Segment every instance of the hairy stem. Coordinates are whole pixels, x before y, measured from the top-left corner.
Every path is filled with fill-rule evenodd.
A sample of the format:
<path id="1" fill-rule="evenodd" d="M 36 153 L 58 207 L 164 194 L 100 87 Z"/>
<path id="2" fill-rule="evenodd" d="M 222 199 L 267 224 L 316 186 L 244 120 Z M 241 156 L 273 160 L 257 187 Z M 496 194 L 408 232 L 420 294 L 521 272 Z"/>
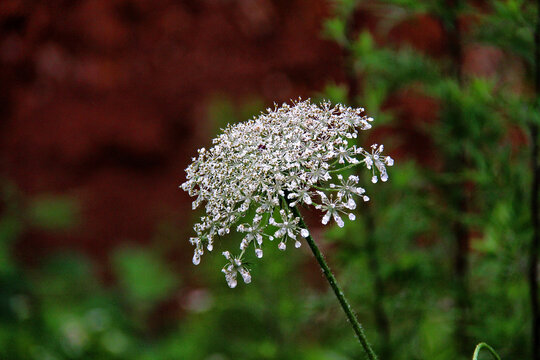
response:
<path id="1" fill-rule="evenodd" d="M 324 258 L 323 255 L 311 236 L 309 234 L 306 239 L 307 242 L 322 270 L 324 275 L 332 288 L 356 335 L 370 360 L 376 360 L 377 358 L 368 341 L 361 325 L 349 304 Z M 303 228 L 307 228 L 303 219 L 297 207 L 289 207 L 293 214 L 300 219 L 300 224 Z"/>
<path id="2" fill-rule="evenodd" d="M 500 356 L 499 356 L 493 348 L 487 344 L 483 342 L 481 343 L 479 343 L 476 347 L 473 356 L 473 360 L 477 360 L 480 352 L 482 348 L 483 348 L 487 349 L 496 360 L 501 360 Z"/>

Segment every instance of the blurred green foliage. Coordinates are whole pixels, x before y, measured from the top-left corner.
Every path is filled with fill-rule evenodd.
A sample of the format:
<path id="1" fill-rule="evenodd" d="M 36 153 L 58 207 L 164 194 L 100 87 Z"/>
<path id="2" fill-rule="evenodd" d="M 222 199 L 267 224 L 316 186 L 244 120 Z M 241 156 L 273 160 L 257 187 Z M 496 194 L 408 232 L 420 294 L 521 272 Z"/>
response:
<path id="1" fill-rule="evenodd" d="M 28 209 L 30 222 L 35 226 L 51 230 L 55 230 L 68 229 L 77 223 L 78 211 L 76 202 L 75 200 L 65 197 L 45 195 L 33 200 Z"/>
<path id="2" fill-rule="evenodd" d="M 491 78 L 457 74 L 455 60 L 451 52 L 445 57 L 433 57 L 408 47 L 378 44 L 369 32 L 326 31 L 325 35 L 340 44 L 355 68 L 347 83 L 358 81 L 358 93 L 352 95 L 345 86 L 335 84 L 327 87 L 321 97 L 362 104 L 371 116 L 391 129 L 403 129 L 399 116 L 386 110 L 387 101 L 404 90 L 413 90 L 433 100 L 438 106 L 437 121 L 416 128 L 434 143 L 425 145 L 427 157 L 437 159 L 438 167 L 420 167 L 402 158 L 393 169 L 390 182 L 373 190 L 374 196 L 369 210 L 347 229 L 328 234 L 344 249 L 342 261 L 352 273 L 363 278 L 363 294 L 350 285 L 345 287 L 353 296 L 353 303 L 370 304 L 372 314 L 378 314 L 379 320 L 360 315 L 367 328 L 377 329 L 376 338 L 372 339 L 383 358 L 402 359 L 454 359 L 471 357 L 474 343 L 485 341 L 494 346 L 504 358 L 526 358 L 530 353 L 530 309 L 526 270 L 531 229 L 528 211 L 530 175 L 526 144 L 511 137 L 510 132 L 527 134 L 526 122 L 535 120 L 538 115 L 528 98 L 506 84 L 504 71 Z M 389 9 L 381 21 L 389 29 L 389 23 L 412 19 L 419 14 L 439 20 L 445 30 L 452 35 L 459 17 L 472 15 L 479 20 L 468 33 L 457 34 L 461 52 L 468 43 L 491 44 L 520 57 L 531 66 L 533 50 L 532 36 L 536 11 L 528 1 L 493 1 L 487 15 L 479 16 L 480 10 L 465 2 L 412 2 L 391 0 L 385 2 Z M 464 255 L 468 265 L 464 276 L 456 272 L 457 240 L 456 225 L 466 230 L 470 248 Z M 347 29 L 355 26 L 353 12 L 336 9 L 336 16 L 328 21 L 327 29 Z M 460 348 L 460 335 L 468 344 L 465 350 Z M 349 239 L 354 239 L 355 249 L 348 248 Z M 527 79 L 512 80 L 527 86 Z M 396 145 L 402 140 L 394 130 Z M 465 305 L 459 305 L 465 296 Z"/>
<path id="3" fill-rule="evenodd" d="M 317 235 L 343 288 L 382 360 L 407 360 L 416 359 L 451 360 L 469 358 L 475 347 L 462 351 L 456 343 L 456 331 L 464 333 L 471 345 L 485 340 L 507 359 L 525 359 L 529 354 L 529 308 L 526 275 L 527 246 L 531 233 L 528 211 L 530 176 L 525 144 L 510 134 L 524 134 L 526 121 L 540 121 L 531 101 L 505 83 L 504 74 L 490 78 L 467 76 L 459 80 L 452 71 L 452 60 L 445 57 L 432 57 L 411 48 L 378 43 L 375 36 L 367 31 L 350 32 L 350 22 L 365 2 L 342 0 L 332 2 L 335 16 L 326 21 L 322 35 L 340 45 L 349 56 L 361 90 L 351 98 L 346 84 L 329 83 L 317 97 L 337 102 L 359 102 L 389 135 L 384 141 L 390 154 L 397 147 L 419 146 L 437 164 L 426 166 L 417 155 L 403 153 L 390 172 L 390 182 L 374 187 L 368 182 L 366 189 L 372 196 L 371 205 L 362 207 L 356 221 Z M 201 360 L 254 359 L 342 360 L 363 358 L 362 351 L 306 246 L 284 254 L 273 247 L 265 250 L 265 259 L 252 264 L 254 283 L 231 291 L 221 276 L 222 257 L 208 255 L 194 273 L 191 264 L 176 264 L 167 255 L 171 234 L 185 234 L 174 230 L 157 231 L 149 247 L 123 246 L 111 254 L 108 266 L 114 281 L 104 281 L 92 260 L 78 253 L 56 253 L 36 265 L 24 266 L 14 255 L 14 244 L 28 231 L 36 229 L 53 233 L 67 231 L 83 221 L 76 198 L 47 194 L 27 199 L 14 185 L 4 181 L 1 189 L 2 213 L 0 217 L 0 359 L 128 359 L 132 360 L 177 359 Z M 535 8 L 523 0 L 492 1 L 490 10 L 475 23 L 463 43 L 487 43 L 517 57 L 531 72 Z M 412 89 L 437 102 L 437 120 L 414 129 L 431 140 L 434 144 L 405 144 L 398 130 L 407 126 L 386 104 L 399 92 Z M 450 29 L 456 14 L 476 15 L 480 12 L 462 1 L 453 9 L 441 1 L 393 0 L 378 4 L 387 10 L 386 25 L 420 14 L 430 14 Z M 236 105 L 225 96 L 217 96 L 208 103 L 208 132 L 213 134 L 230 122 L 248 119 L 265 108 L 263 103 L 255 98 Z M 464 309 L 457 306 L 454 224 L 465 227 L 469 235 L 466 322 L 456 323 Z M 466 193 L 467 207 L 465 212 L 453 201 Z M 479 359 L 489 359 L 489 354 L 480 353 Z"/>
<path id="4" fill-rule="evenodd" d="M 162 263 L 162 259 L 156 254 L 145 249 L 129 248 L 125 248 L 115 252 L 113 260 L 115 271 L 119 279 L 119 284 L 125 292 L 128 300 L 140 304 L 145 307 L 152 307 L 158 301 L 168 297 L 178 285 L 177 276 L 168 269 Z"/>

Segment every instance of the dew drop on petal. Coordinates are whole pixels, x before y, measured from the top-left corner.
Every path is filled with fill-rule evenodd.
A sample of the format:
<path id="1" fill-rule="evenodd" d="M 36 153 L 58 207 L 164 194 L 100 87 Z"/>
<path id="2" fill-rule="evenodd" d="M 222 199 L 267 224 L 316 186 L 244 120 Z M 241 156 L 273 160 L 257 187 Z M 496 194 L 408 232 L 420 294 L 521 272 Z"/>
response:
<path id="1" fill-rule="evenodd" d="M 236 279 L 232 279 L 227 281 L 229 287 L 231 288 L 235 288 L 237 286 L 237 282 Z"/>
<path id="2" fill-rule="evenodd" d="M 209 243 L 207 246 L 207 250 L 210 251 L 214 250 L 213 249 L 213 244 Z"/>
<path id="3" fill-rule="evenodd" d="M 301 246 L 301 242 L 297 240 L 295 243 L 295 248 L 300 248 Z"/>
<path id="4" fill-rule="evenodd" d="M 344 223 L 342 219 L 337 212 L 333 212 L 335 213 L 333 215 L 334 219 L 339 227 L 344 227 Z"/>
<path id="5" fill-rule="evenodd" d="M 354 221 L 356 218 L 355 214 L 351 213 L 350 213 L 348 217 L 349 217 L 350 220 Z"/>
<path id="6" fill-rule="evenodd" d="M 255 249 L 255 251 L 257 258 L 261 258 L 263 257 L 263 253 L 262 249 Z"/>
<path id="7" fill-rule="evenodd" d="M 388 176 L 386 173 L 381 175 L 381 179 L 384 183 L 385 182 L 388 180 Z"/>
<path id="8" fill-rule="evenodd" d="M 306 229 L 302 229 L 301 232 L 301 236 L 305 238 L 307 238 L 309 235 L 309 231 Z"/>
<path id="9" fill-rule="evenodd" d="M 244 281 L 244 283 L 249 284 L 251 281 L 251 277 L 250 273 L 246 270 L 244 270 L 241 274 Z"/>
<path id="10" fill-rule="evenodd" d="M 200 264 L 200 260 L 201 260 L 199 255 L 197 254 L 196 253 L 193 257 L 193 261 L 192 259 L 194 265 L 196 265 Z"/>
<path id="11" fill-rule="evenodd" d="M 377 183 L 378 181 L 378 180 L 377 176 L 373 176 L 371 180 L 373 184 L 374 183 Z"/>
<path id="12" fill-rule="evenodd" d="M 328 211 L 324 216 L 322 220 L 322 224 L 324 225 L 328 224 L 328 223 L 330 219 L 331 215 L 330 211 Z"/>
<path id="13" fill-rule="evenodd" d="M 284 242 L 280 242 L 278 246 L 279 250 L 280 250 L 284 251 L 286 248 L 286 244 Z"/>

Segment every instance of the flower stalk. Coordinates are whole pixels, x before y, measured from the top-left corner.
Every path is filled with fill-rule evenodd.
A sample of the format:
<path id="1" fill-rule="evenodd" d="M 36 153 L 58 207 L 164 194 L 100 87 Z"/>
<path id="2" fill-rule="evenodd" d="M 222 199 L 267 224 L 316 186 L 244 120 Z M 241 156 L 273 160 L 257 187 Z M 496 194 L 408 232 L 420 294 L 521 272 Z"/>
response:
<path id="1" fill-rule="evenodd" d="M 313 253 L 325 276 L 338 300 L 350 323 L 358 339 L 370 360 L 376 360 L 377 357 L 370 345 L 364 332 L 363 328 L 352 309 L 339 285 L 338 284 L 323 255 L 310 234 L 305 239 Z M 302 216 L 297 207 L 290 207 L 291 210 L 295 217 L 300 218 L 300 226 L 307 228 Z"/>
<path id="2" fill-rule="evenodd" d="M 476 347 L 473 356 L 473 360 L 477 360 L 480 352 L 484 347 L 496 360 L 501 360 L 500 356 L 497 353 L 492 347 L 487 344 L 483 342 L 481 343 L 479 343 Z"/>
<path id="3" fill-rule="evenodd" d="M 386 168 L 393 166 L 394 160 L 389 156 L 383 155 L 384 145 L 372 144 L 368 150 L 350 143 L 358 137 L 359 131 L 370 130 L 373 119 L 365 115 L 363 108 L 352 108 L 338 104 L 334 106 L 327 102 L 317 105 L 307 100 L 289 105 L 285 104 L 246 122 L 228 126 L 213 142 L 211 149 L 200 148 L 199 154 L 187 168 L 186 182 L 180 186 L 196 199 L 192 203 L 194 209 L 204 204 L 205 213 L 194 227 L 196 235 L 189 240 L 195 246 L 193 264 L 198 265 L 204 252 L 213 250 L 215 240 L 226 236 L 233 231 L 243 234 L 238 255 L 234 255 L 228 250 L 221 252 L 227 261 L 222 270 L 229 287 L 236 288 L 240 276 L 246 285 L 252 281 L 249 265 L 243 258 L 247 250 L 252 249 L 258 259 L 263 258 L 263 246 L 276 240 L 278 249 L 285 252 L 288 243 L 293 243 L 295 248 L 300 248 L 302 237 L 306 240 L 370 360 L 378 359 L 368 342 L 360 324 L 320 251 L 310 234 L 298 209 L 298 205 L 312 206 L 323 213 L 321 222 L 324 226 L 334 221 L 340 228 L 344 226 L 346 220 L 353 221 L 357 218 L 353 212 L 357 207 L 356 200 L 369 201 L 366 190 L 359 185 L 360 179 L 357 175 L 345 175 L 344 171 L 355 166 L 364 166 L 371 174 L 371 183 L 386 182 L 389 178 Z"/>

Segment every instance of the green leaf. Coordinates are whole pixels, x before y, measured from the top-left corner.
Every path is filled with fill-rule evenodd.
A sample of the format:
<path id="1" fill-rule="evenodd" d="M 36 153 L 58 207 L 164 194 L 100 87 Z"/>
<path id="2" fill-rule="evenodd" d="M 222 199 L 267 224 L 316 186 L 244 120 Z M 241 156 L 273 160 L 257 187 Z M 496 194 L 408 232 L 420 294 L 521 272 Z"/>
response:
<path id="1" fill-rule="evenodd" d="M 319 96 L 320 97 L 328 100 L 335 104 L 338 103 L 347 103 L 347 97 L 348 93 L 346 85 L 340 84 L 328 84 L 323 91 Z"/>
<path id="2" fill-rule="evenodd" d="M 341 19 L 337 18 L 332 18 L 325 21 L 323 27 L 323 36 L 334 41 L 343 46 L 347 43 L 346 32 L 346 26 L 345 22 Z"/>
<path id="3" fill-rule="evenodd" d="M 238 120 L 236 112 L 234 107 L 232 103 L 227 97 L 223 96 L 217 96 L 211 100 L 208 106 L 208 117 L 211 128 L 213 133 L 219 132 L 219 129 L 226 127 L 227 124 L 235 122 Z"/>
<path id="4" fill-rule="evenodd" d="M 360 58 L 360 62 L 364 60 L 361 59 L 362 56 L 368 56 L 374 49 L 374 41 L 372 36 L 369 32 L 365 31 L 360 33 L 357 39 L 353 42 L 352 47 L 353 45 L 353 51 L 356 56 Z"/>
<path id="5" fill-rule="evenodd" d="M 66 196 L 42 195 L 32 200 L 29 206 L 29 216 L 31 224 L 37 227 L 48 230 L 63 230 L 70 229 L 78 223 L 79 215 L 79 204 L 75 199 Z"/>
<path id="6" fill-rule="evenodd" d="M 18 238 L 22 231 L 22 225 L 21 221 L 16 218 L 12 216 L 6 216 L 0 219 L 0 273 L 5 273 L 9 271 L 14 270 L 14 264 L 12 252 L 12 243 Z"/>
<path id="7" fill-rule="evenodd" d="M 340 17 L 344 19 L 352 15 L 355 10 L 356 9 L 359 2 L 359 0 L 331 0 L 333 13 Z"/>

